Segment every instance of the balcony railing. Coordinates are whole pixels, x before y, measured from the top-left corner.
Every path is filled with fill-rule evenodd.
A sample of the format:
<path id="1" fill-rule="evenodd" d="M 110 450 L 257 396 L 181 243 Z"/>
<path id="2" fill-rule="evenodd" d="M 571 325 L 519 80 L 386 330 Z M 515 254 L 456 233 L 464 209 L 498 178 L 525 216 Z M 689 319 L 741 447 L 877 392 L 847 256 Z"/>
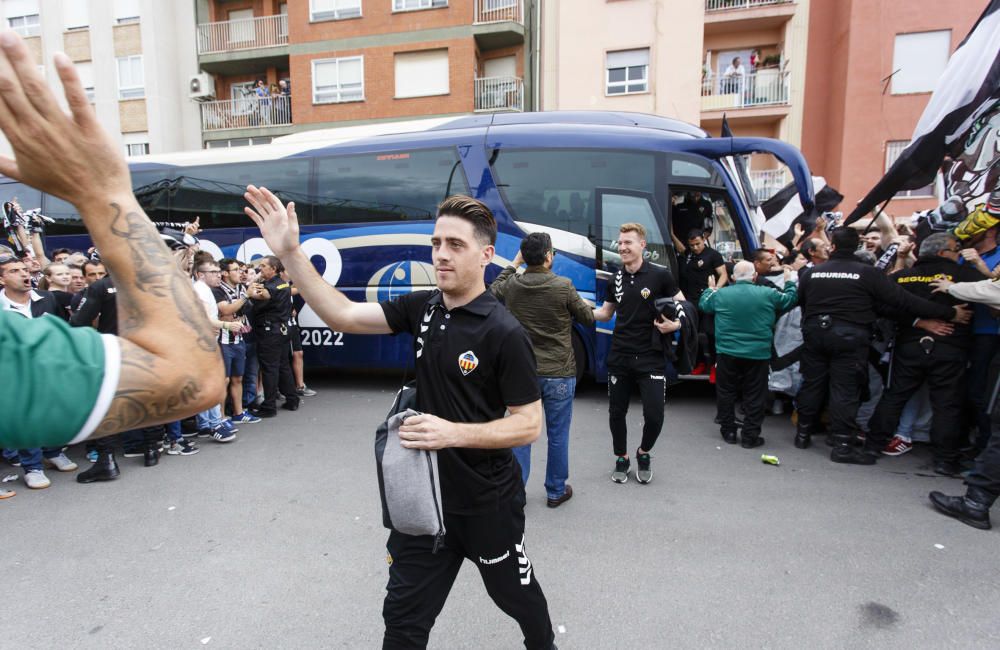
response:
<path id="1" fill-rule="evenodd" d="M 705 0 L 705 8 L 706 12 L 745 9 L 781 4 L 787 4 L 793 2 L 793 0 Z"/>
<path id="2" fill-rule="evenodd" d="M 752 73 L 740 75 L 720 75 L 710 74 L 703 78 L 702 87 L 702 111 L 759 107 L 771 105 L 787 105 L 789 101 L 789 73 L 775 69 L 762 69 Z"/>
<path id="3" fill-rule="evenodd" d="M 474 0 L 474 24 L 482 24 L 504 22 L 514 22 L 523 24 L 523 0 Z"/>
<path id="4" fill-rule="evenodd" d="M 207 54 L 280 46 L 288 44 L 288 30 L 287 15 L 280 14 L 268 16 L 200 24 L 198 28 L 198 54 Z"/>
<path id="5" fill-rule="evenodd" d="M 749 170 L 749 177 L 755 194 L 759 201 L 763 202 L 770 198 L 787 184 L 785 169 L 772 169 L 770 170 Z"/>
<path id="6" fill-rule="evenodd" d="M 475 79 L 475 111 L 504 111 L 519 112 L 523 111 L 523 79 L 515 77 L 487 77 Z"/>
<path id="7" fill-rule="evenodd" d="M 287 125 L 292 123 L 290 96 L 281 95 L 266 98 L 253 96 L 229 100 L 214 101 L 201 103 L 201 119 L 203 131 L 216 131 L 232 129 L 240 129 Z"/>

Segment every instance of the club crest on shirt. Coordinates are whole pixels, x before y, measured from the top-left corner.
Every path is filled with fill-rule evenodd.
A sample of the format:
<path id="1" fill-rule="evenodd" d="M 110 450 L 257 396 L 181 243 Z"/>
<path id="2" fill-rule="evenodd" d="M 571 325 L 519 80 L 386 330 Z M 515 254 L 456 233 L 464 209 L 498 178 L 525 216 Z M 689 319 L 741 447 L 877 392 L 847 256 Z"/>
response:
<path id="1" fill-rule="evenodd" d="M 479 361 L 474 352 L 470 350 L 461 354 L 458 359 L 458 364 L 463 375 L 466 376 L 476 369 L 478 367 Z"/>
<path id="2" fill-rule="evenodd" d="M 699 259 L 697 263 L 697 265 L 699 268 L 703 267 L 704 263 L 704 260 Z"/>
<path id="3" fill-rule="evenodd" d="M 648 299 L 651 293 L 649 289 L 644 287 L 640 292 L 640 296 L 641 295 L 643 299 Z"/>

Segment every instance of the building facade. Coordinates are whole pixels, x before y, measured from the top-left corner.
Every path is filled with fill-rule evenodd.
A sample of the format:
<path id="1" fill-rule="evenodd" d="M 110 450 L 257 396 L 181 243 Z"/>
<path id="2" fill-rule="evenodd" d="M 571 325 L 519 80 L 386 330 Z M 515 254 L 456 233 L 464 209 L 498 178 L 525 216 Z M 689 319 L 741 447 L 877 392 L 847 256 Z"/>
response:
<path id="1" fill-rule="evenodd" d="M 778 138 L 799 145 L 802 137 L 804 84 L 810 0 L 576 0 L 544 2 L 542 12 L 542 55 L 543 77 L 541 104 L 544 110 L 575 109 L 638 111 L 668 116 L 699 125 L 711 134 L 719 135 L 724 114 L 736 135 Z M 769 195 L 786 183 L 785 174 L 772 157 L 756 156 L 750 161 L 752 178 L 761 195 Z"/>
<path id="2" fill-rule="evenodd" d="M 536 109 L 533 27 L 538 0 L 241 0 L 196 0 L 198 61 L 201 73 L 192 86 L 192 97 L 200 101 L 202 139 L 207 147 L 253 144 L 296 131 L 383 121 L 497 111 L 519 111 Z"/>
<path id="3" fill-rule="evenodd" d="M 948 60 L 986 6 L 985 0 L 943 3 L 935 0 L 812 0 L 806 75 L 805 115 L 801 147 L 815 174 L 822 175 L 846 197 L 842 207 L 846 212 L 871 189 L 905 147 Z M 932 185 L 898 194 L 885 209 L 888 214 L 903 217 L 936 206 L 943 197 L 936 196 L 936 188 Z"/>
<path id="4" fill-rule="evenodd" d="M 198 109 L 186 96 L 190 73 L 198 66 L 195 46 L 194 7 L 189 3 L 152 0 L 0 0 L 5 25 L 22 36 L 54 93 L 65 105 L 61 85 L 52 65 L 52 55 L 62 50 L 73 60 L 95 108 L 98 119 L 105 129 L 118 136 L 124 151 L 132 156 L 199 148 Z M 0 135 L 0 151 L 10 154 L 10 145 Z"/>

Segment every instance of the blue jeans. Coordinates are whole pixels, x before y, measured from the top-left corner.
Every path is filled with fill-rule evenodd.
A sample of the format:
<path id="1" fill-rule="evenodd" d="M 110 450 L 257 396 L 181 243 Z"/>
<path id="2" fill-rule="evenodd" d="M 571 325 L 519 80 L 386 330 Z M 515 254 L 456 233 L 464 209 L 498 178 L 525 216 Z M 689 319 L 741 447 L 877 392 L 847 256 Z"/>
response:
<path id="1" fill-rule="evenodd" d="M 245 339 L 245 366 L 243 376 L 243 403 L 245 407 L 251 405 L 256 400 L 257 394 L 256 388 L 259 365 L 257 355 L 257 350 L 256 341 L 251 333 Z"/>
<path id="2" fill-rule="evenodd" d="M 200 431 L 206 429 L 211 430 L 220 425 L 224 419 L 221 410 L 221 405 L 217 405 L 212 408 L 197 414 L 196 419 L 197 425 Z"/>
<path id="3" fill-rule="evenodd" d="M 61 447 L 53 448 L 42 448 L 22 449 L 18 450 L 21 467 L 24 471 L 39 470 L 43 469 L 43 456 L 46 458 L 53 458 L 60 455 L 62 451 Z"/>
<path id="4" fill-rule="evenodd" d="M 545 416 L 548 445 L 545 485 L 548 498 L 556 499 L 564 495 L 568 475 L 568 443 L 576 381 L 576 377 L 538 377 L 539 384 Z M 531 445 L 525 445 L 512 450 L 522 469 L 523 482 L 527 484 L 530 468 Z"/>
<path id="5" fill-rule="evenodd" d="M 176 442 L 182 439 L 182 429 L 180 420 L 164 425 L 166 426 L 167 438 L 172 442 Z"/>

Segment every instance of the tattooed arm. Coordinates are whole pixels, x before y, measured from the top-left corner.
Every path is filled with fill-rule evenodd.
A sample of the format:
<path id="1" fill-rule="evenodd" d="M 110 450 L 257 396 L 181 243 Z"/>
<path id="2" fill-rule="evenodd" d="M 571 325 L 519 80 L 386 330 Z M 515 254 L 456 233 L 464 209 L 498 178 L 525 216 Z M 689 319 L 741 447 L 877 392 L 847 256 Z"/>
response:
<path id="1" fill-rule="evenodd" d="M 94 436 L 180 419 L 219 403 L 224 389 L 223 368 L 214 335 L 189 279 L 181 272 L 159 234 L 133 197 L 129 171 L 118 146 L 100 126 L 71 61 L 62 53 L 53 59 L 71 112 L 62 112 L 21 39 L 8 29 L 0 34 L 0 126 L 14 150 L 15 159 L 0 157 L 0 173 L 75 204 L 117 288 L 121 361 L 121 372 L 114 398 Z"/>

